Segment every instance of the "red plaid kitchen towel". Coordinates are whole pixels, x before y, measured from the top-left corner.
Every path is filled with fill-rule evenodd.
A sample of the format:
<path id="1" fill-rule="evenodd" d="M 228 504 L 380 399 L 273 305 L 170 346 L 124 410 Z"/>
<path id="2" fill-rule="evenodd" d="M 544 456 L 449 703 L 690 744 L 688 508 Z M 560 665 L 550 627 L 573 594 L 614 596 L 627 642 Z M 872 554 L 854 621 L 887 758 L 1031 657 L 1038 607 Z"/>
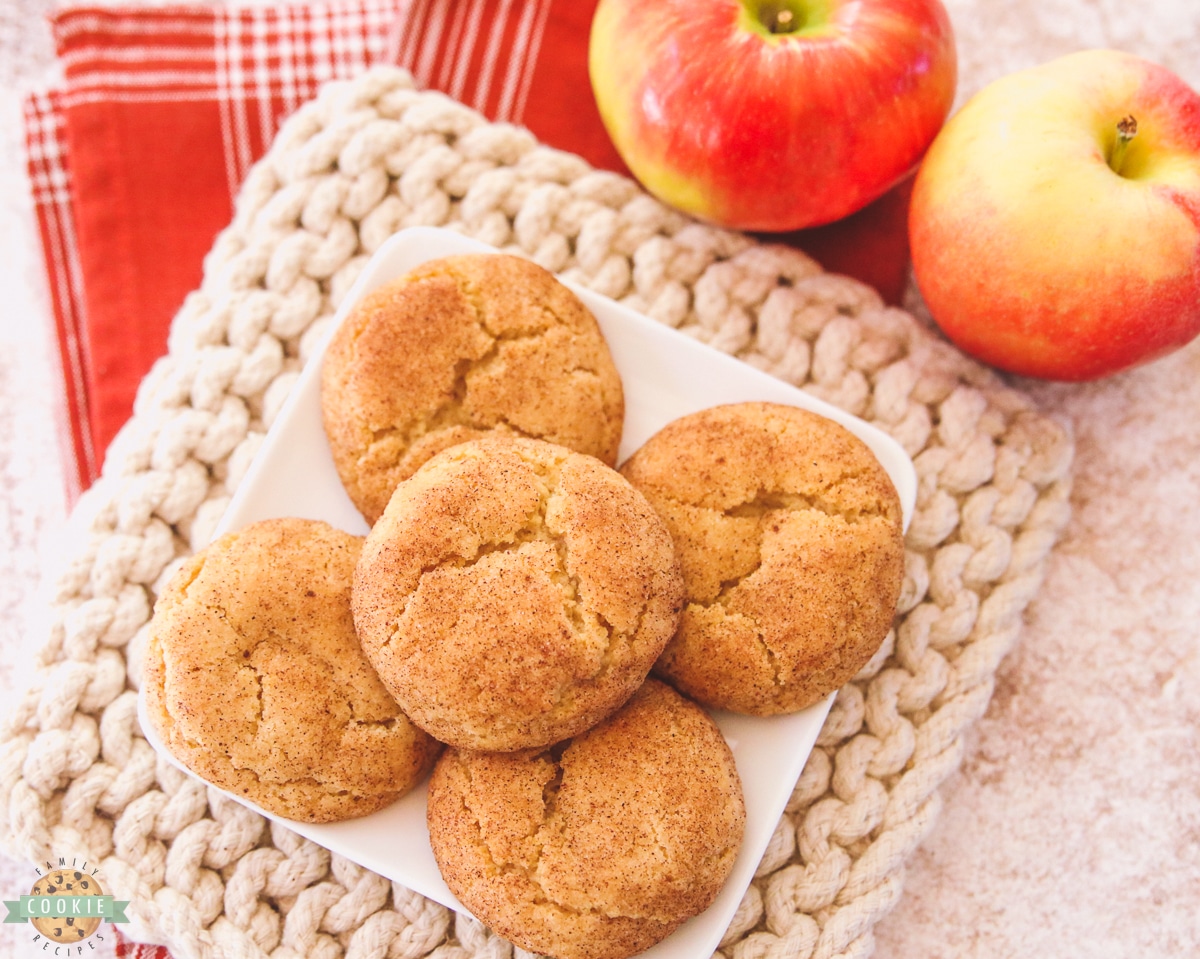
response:
<path id="1" fill-rule="evenodd" d="M 586 72 L 587 33 L 597 0 L 345 0 L 330 4 L 272 7 L 75 8 L 57 14 L 51 21 L 65 78 L 61 89 L 28 97 L 25 112 L 28 166 L 55 316 L 70 427 L 65 445 L 73 496 L 95 479 L 107 444 L 129 415 L 137 385 L 164 348 L 170 320 L 201 275 L 202 260 L 218 231 L 231 219 L 233 199 L 247 170 L 266 150 L 281 121 L 328 80 L 354 75 L 377 61 L 395 62 L 411 70 L 421 85 L 444 91 L 494 119 L 520 123 L 549 145 L 580 154 L 597 167 L 625 171 L 599 121 Z M 830 269 L 863 278 L 894 302 L 902 292 L 907 264 L 904 190 L 844 222 L 790 237 Z"/>
<path id="2" fill-rule="evenodd" d="M 159 945 L 137 943 L 123 937 L 114 924 L 114 953 L 117 959 L 173 959 L 167 948 Z"/>
<path id="3" fill-rule="evenodd" d="M 137 385 L 164 348 L 170 319 L 200 278 L 202 258 L 232 214 L 232 200 L 249 166 L 264 152 L 280 121 L 330 78 L 353 75 L 382 57 L 400 5 L 396 0 L 357 0 L 348 4 L 275 9 L 256 8 L 71 9 L 53 19 L 53 29 L 65 79 L 62 89 L 28 97 L 25 108 L 28 167 L 55 315 L 70 427 L 70 477 L 76 492 L 96 477 L 105 447 L 129 415 Z"/>
<path id="4" fill-rule="evenodd" d="M 88 359 L 86 330 L 82 321 L 84 314 L 83 289 L 73 215 L 59 90 L 31 94 L 23 104 L 28 174 L 46 270 L 63 378 L 64 427 L 60 429 L 66 479 L 71 500 L 96 476 L 98 455 L 93 438 L 87 382 Z"/>

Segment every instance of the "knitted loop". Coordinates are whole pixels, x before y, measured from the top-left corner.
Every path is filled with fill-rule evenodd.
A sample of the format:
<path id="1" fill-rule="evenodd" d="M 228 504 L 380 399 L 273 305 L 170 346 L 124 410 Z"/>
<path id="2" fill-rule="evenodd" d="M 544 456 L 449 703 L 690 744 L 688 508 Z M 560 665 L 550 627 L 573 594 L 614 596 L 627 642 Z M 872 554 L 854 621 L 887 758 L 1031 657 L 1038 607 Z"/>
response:
<path id="1" fill-rule="evenodd" d="M 869 955 L 874 925 L 899 897 L 903 864 L 936 817 L 939 786 L 961 760 L 964 733 L 988 705 L 997 665 L 1018 636 L 1022 612 L 1038 590 L 1047 555 L 1066 522 L 1071 446 L 1068 436 L 1017 394 L 861 283 L 825 274 L 805 254 L 690 221 L 642 193 L 634 183 L 537 144 L 527 131 L 486 120 L 439 94 L 417 92 L 407 73 L 381 67 L 352 82 L 331 83 L 288 121 L 241 188 L 234 217 L 205 260 L 204 279 L 174 319 L 168 352 L 142 384 L 132 418 L 110 448 L 101 478 L 76 509 L 77 541 L 58 583 L 54 625 L 42 645 L 43 672 L 4 726 L 0 768 L 0 817 L 10 853 L 33 861 L 69 853 L 101 863 L 108 891 L 131 902 L 129 935 L 167 943 L 178 958 L 227 956 L 500 959 L 525 955 L 481 926 L 276 826 L 155 756 L 136 725 L 136 687 L 153 596 L 185 556 L 206 543 L 297 377 L 372 252 L 405 225 L 444 225 L 535 261 L 858 414 L 892 434 L 914 458 L 920 483 L 896 625 L 873 660 L 842 689 L 720 948 L 725 959 L 826 959 Z"/>

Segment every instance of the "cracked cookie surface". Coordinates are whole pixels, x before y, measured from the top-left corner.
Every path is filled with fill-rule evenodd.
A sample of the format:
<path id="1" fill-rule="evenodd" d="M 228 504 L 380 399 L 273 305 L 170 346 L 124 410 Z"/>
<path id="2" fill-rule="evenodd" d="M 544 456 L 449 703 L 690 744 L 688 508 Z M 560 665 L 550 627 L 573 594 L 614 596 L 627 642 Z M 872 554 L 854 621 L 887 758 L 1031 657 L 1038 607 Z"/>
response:
<path id="1" fill-rule="evenodd" d="M 547 749 L 495 754 L 448 748 L 431 775 L 427 814 L 433 852 L 449 888 L 474 915 L 501 935 L 527 949 L 565 959 L 617 959 L 646 949 L 710 905 L 728 877 L 742 839 L 745 814 L 740 781 L 728 745 L 704 710 L 652 678 L 614 715 L 576 738 Z"/>
<path id="2" fill-rule="evenodd" d="M 624 414 L 622 384 L 595 318 L 572 293 L 549 272 L 522 258 L 501 254 L 476 254 L 443 258 L 425 264 L 365 296 L 332 336 L 322 367 L 321 400 L 324 426 L 338 472 L 352 501 L 371 524 L 379 517 L 397 484 L 443 449 L 496 431 L 551 441 L 615 465 Z"/>
<path id="3" fill-rule="evenodd" d="M 668 530 L 645 498 L 616 472 L 594 458 L 539 440 L 491 438 L 459 445 L 436 456 L 401 485 L 368 536 L 355 575 L 351 606 L 363 648 L 389 690 L 412 720 L 443 742 L 470 749 L 513 750 L 554 743 L 586 729 L 620 706 L 640 684 L 677 626 L 683 587 Z"/>
<path id="4" fill-rule="evenodd" d="M 654 668 L 656 673 L 706 705 L 765 716 L 803 709 L 851 679 L 876 652 L 891 626 L 903 578 L 904 556 L 901 505 L 891 479 L 865 444 L 843 427 L 814 413 L 779 404 L 745 403 L 712 408 L 671 422 L 624 463 L 620 472 L 654 504 L 671 531 L 685 581 L 686 601 L 678 632 Z"/>
<path id="5" fill-rule="evenodd" d="M 405 717 L 366 659 L 354 631 L 349 599 L 353 573 L 363 540 L 315 520 L 283 519 L 260 522 L 222 537 L 190 559 L 171 580 L 156 603 L 144 668 L 144 686 L 150 722 L 170 752 L 205 779 L 286 818 L 312 822 L 334 821 L 374 813 L 409 791 L 427 772 L 442 747 Z"/>

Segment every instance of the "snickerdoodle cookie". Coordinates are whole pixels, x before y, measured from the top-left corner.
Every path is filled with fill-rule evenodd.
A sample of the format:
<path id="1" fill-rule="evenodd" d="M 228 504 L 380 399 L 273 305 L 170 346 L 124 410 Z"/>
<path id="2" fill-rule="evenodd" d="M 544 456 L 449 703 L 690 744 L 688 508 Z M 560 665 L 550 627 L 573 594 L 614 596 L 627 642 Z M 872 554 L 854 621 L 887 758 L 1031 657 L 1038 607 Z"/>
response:
<path id="1" fill-rule="evenodd" d="M 811 412 L 785 405 L 745 403 L 707 409 L 667 424 L 623 465 L 622 474 L 651 501 L 670 528 L 685 580 L 686 602 L 679 629 L 654 671 L 706 705 L 765 716 L 802 709 L 848 681 L 874 654 L 890 629 L 901 587 L 904 563 L 901 505 L 889 476 L 865 444 L 842 426 Z"/>
<path id="2" fill-rule="evenodd" d="M 617 712 L 590 731 L 547 749 L 502 754 L 448 749 L 431 775 L 427 813 L 432 848 L 447 885 L 472 913 L 499 934 L 526 949 L 565 959 L 617 959 L 645 950 L 712 903 L 730 873 L 743 837 L 745 813 L 740 782 L 731 753 L 719 730 L 701 708 L 652 678 Z"/>
<path id="3" fill-rule="evenodd" d="M 386 806 L 413 787 L 431 766 L 441 747 L 405 717 L 367 661 L 355 636 L 350 609 L 350 585 L 363 540 L 316 521 L 284 519 L 263 521 L 222 537 L 190 559 L 171 580 L 155 606 L 144 670 L 144 688 L 149 719 L 167 749 L 201 777 L 276 814 L 307 822 L 326 822 L 365 815 Z"/>
<path id="4" fill-rule="evenodd" d="M 400 486 L 367 537 L 355 575 L 352 603 L 355 623 L 366 654 L 397 701 L 413 721 L 443 742 L 471 749 L 510 750 L 547 745 L 580 732 L 619 707 L 639 685 L 675 629 L 682 597 L 682 584 L 668 530 L 647 501 L 616 472 L 594 458 L 539 440 L 494 437 L 459 445 L 436 456 Z"/>
<path id="5" fill-rule="evenodd" d="M 495 431 L 544 439 L 615 464 L 624 415 L 622 384 L 595 318 L 572 293 L 548 271 L 522 258 L 500 254 L 474 254 L 435 259 L 374 291 L 358 302 L 332 337 L 322 367 L 321 398 L 324 425 L 338 472 L 352 501 L 371 524 L 381 514 L 397 484 L 442 449 Z"/>

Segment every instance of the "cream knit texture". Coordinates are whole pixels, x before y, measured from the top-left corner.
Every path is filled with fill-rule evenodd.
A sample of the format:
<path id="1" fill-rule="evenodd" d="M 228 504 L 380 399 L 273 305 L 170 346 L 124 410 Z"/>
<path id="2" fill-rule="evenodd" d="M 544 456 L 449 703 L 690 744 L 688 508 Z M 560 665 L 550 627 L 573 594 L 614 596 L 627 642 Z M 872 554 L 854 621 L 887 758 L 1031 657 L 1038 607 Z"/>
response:
<path id="1" fill-rule="evenodd" d="M 133 415 L 108 452 L 102 477 L 76 508 L 74 548 L 60 577 L 38 677 L 0 731 L 0 822 L 9 854 L 33 862 L 67 854 L 100 864 L 107 892 L 130 903 L 127 935 L 167 944 L 178 959 L 197 957 L 505 959 L 523 954 L 483 927 L 329 852 L 215 792 L 156 756 L 137 725 L 136 692 L 146 628 L 157 591 L 182 559 L 206 543 L 307 357 L 369 256 L 395 231 L 413 225 L 442 225 L 524 256 L 859 415 L 893 435 L 915 460 L 919 478 L 918 506 L 906 539 L 906 576 L 895 627 L 873 661 L 842 690 L 720 950 L 725 959 L 827 959 L 870 955 L 875 924 L 900 897 L 904 863 L 938 815 L 938 787 L 961 760 L 966 732 L 989 704 L 997 665 L 1019 636 L 1023 612 L 1040 587 L 1045 562 L 1068 518 L 1071 437 L 1022 396 L 861 283 L 826 274 L 802 253 L 696 223 L 656 202 L 630 181 L 538 144 L 525 130 L 491 122 L 440 94 L 419 91 L 404 71 L 379 67 L 355 81 L 331 84 L 290 119 L 242 187 L 235 216 L 206 259 L 203 280 L 173 322 L 168 352 L 142 384 Z"/>

